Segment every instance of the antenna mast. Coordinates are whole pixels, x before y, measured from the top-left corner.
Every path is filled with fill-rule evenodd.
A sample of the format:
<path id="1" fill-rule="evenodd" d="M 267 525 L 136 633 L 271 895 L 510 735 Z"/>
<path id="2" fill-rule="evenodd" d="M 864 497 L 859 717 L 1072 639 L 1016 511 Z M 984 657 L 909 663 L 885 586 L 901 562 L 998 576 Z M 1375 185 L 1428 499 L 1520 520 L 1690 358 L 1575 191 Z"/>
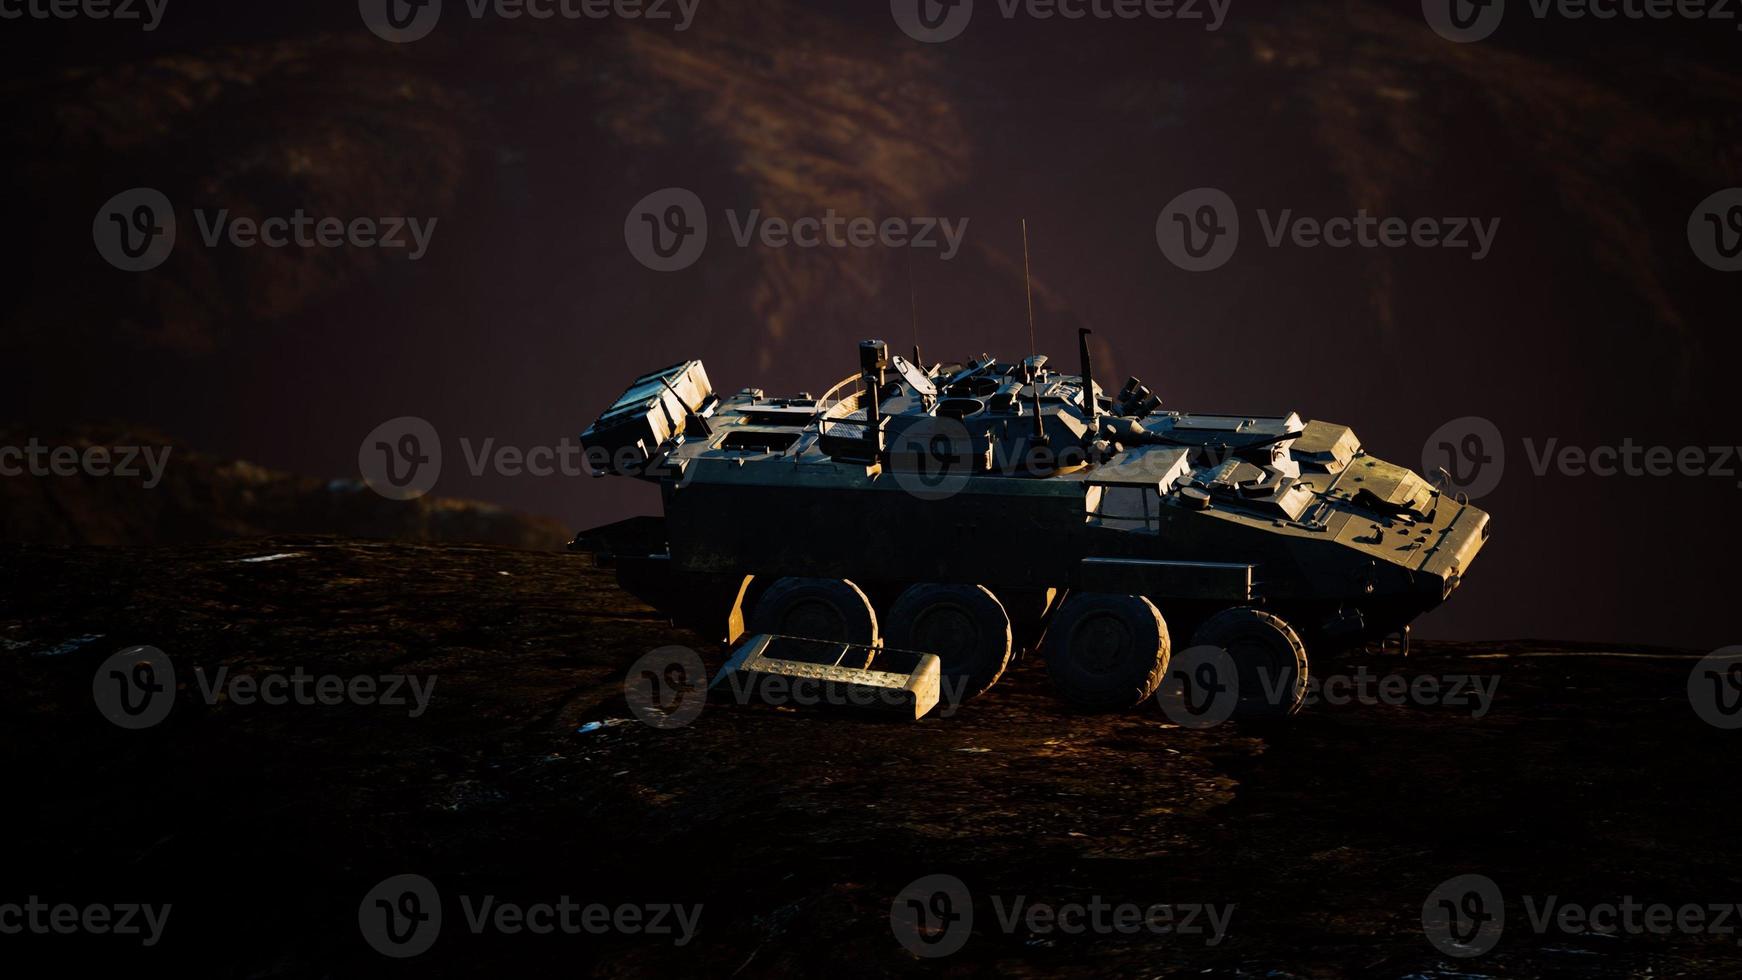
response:
<path id="1" fill-rule="evenodd" d="M 1029 251 L 1026 220 L 1024 217 L 1021 221 L 1024 263 L 1024 277 L 1031 356 L 1037 355 L 1030 269 Z"/>
<path id="2" fill-rule="evenodd" d="M 1040 374 L 1035 336 L 1035 327 L 1026 218 L 1022 218 L 1021 222 L 1024 262 L 1024 275 L 1031 353 L 1030 383 L 1033 394 L 1034 426 L 1034 444 L 1041 446 L 1049 445 L 1049 440 L 1045 433 L 1042 416 L 1039 390 Z"/>
<path id="3" fill-rule="evenodd" d="M 919 338 L 915 284 L 912 272 L 911 249 L 906 251 L 906 269 L 910 298 L 910 312 L 912 325 L 913 343 L 913 361 L 916 367 L 922 372 L 926 370 L 921 354 Z"/>

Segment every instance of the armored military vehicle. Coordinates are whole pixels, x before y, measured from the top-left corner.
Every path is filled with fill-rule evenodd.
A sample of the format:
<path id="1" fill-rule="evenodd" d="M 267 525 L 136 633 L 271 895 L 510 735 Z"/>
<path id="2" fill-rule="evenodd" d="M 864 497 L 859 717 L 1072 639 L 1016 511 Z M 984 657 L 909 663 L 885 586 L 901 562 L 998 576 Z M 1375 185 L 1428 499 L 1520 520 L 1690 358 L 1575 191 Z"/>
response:
<path id="1" fill-rule="evenodd" d="M 1077 375 L 1058 373 L 1044 356 L 925 365 L 872 340 L 859 345 L 859 370 L 818 396 L 775 397 L 755 387 L 717 396 L 699 360 L 640 376 L 581 437 L 595 475 L 624 475 L 658 484 L 665 513 L 582 532 L 576 543 L 614 564 L 625 587 L 682 621 L 730 643 L 747 635 L 805 637 L 851 645 L 936 654 L 944 681 L 971 695 L 990 689 L 1019 651 L 1038 648 L 1060 695 L 1086 709 L 1134 707 L 1157 690 L 1175 647 L 1217 647 L 1239 670 L 1239 716 L 1291 714 L 1305 690 L 1308 655 L 1403 636 L 1411 620 L 1451 596 L 1489 534 L 1489 515 L 1404 467 L 1367 455 L 1349 426 L 1300 418 L 1203 415 L 1171 411 L 1136 377 L 1110 396 L 1096 383 L 1084 330 Z"/>

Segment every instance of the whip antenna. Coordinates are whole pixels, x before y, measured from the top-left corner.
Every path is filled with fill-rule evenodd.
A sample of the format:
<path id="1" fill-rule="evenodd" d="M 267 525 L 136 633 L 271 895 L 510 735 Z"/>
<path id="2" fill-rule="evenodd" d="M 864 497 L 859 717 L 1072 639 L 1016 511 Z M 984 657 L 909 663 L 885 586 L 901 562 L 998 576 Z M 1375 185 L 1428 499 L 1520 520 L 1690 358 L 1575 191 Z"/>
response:
<path id="1" fill-rule="evenodd" d="M 1024 277 L 1031 356 L 1037 354 L 1031 280 L 1030 279 L 1030 263 L 1026 219 L 1022 218 L 1021 223 L 1024 263 Z"/>
<path id="2" fill-rule="evenodd" d="M 913 362 L 921 371 L 925 371 L 919 340 L 916 292 L 912 270 L 911 249 L 906 251 L 906 271 L 910 297 L 910 312 L 912 325 L 913 345 Z"/>
<path id="3" fill-rule="evenodd" d="M 1040 374 L 1036 342 L 1026 218 L 1021 221 L 1024 262 L 1024 277 L 1031 351 L 1030 366 L 1030 382 L 1033 395 L 1034 417 L 1034 444 L 1042 446 L 1050 444 L 1045 432 L 1042 416 L 1039 387 L 1040 383 Z"/>

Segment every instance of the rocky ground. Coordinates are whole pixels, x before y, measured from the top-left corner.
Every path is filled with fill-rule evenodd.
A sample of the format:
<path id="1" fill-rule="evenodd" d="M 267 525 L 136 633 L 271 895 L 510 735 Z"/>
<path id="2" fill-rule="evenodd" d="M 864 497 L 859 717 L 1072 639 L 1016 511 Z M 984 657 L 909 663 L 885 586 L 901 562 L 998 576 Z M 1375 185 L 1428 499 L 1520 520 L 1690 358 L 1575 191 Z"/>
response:
<path id="1" fill-rule="evenodd" d="M 621 682 L 630 663 L 662 644 L 691 644 L 715 667 L 724 654 L 628 597 L 586 557 L 475 547 L 276 537 L 177 549 L 0 549 L 0 738 L 16 828 L 0 901 L 171 903 L 157 946 L 118 936 L 4 935 L 0 954 L 34 961 L 193 964 L 200 976 L 602 975 L 828 975 L 946 974 L 1309 977 L 1734 976 L 1742 959 L 1734 935 L 1605 936 L 1532 931 L 1525 901 L 1720 903 L 1742 899 L 1734 812 L 1735 735 L 1702 724 L 1687 702 L 1691 657 L 1664 650 L 1589 650 L 1545 643 L 1421 644 L 1408 660 L 1372 657 L 1317 665 L 1321 674 L 1471 675 L 1494 688 L 1493 709 L 1478 719 L 1469 705 L 1315 704 L 1285 730 L 1180 730 L 1155 713 L 1077 716 L 1050 697 L 1044 669 L 1025 662 L 983 699 L 913 724 L 847 714 L 710 704 L 693 724 L 667 732 L 630 720 Z M 472 934 L 461 901 L 488 895 L 507 902 L 701 903 L 694 936 Z M 1017 895 L 1030 903 L 1233 904 L 1225 936 L 1067 935 L 999 923 Z M 234 674 L 415 675 L 433 695 L 427 706 L 256 704 L 201 694 L 220 667 Z M 1466 872 L 1490 876 L 1507 894 L 1507 931 L 1492 954 L 1463 962 L 1440 956 L 1422 936 L 1422 902 L 1441 881 Z M 158 647 L 174 661 L 179 692 L 167 719 L 141 731 L 112 726 L 94 707 L 92 677 L 106 657 L 134 643 Z M 429 953 L 397 961 L 371 950 L 358 929 L 362 897 L 390 874 L 424 875 L 442 892 L 444 923 Z M 974 922 L 963 948 L 943 959 L 907 953 L 891 931 L 891 902 L 911 881 L 953 874 L 971 891 Z"/>

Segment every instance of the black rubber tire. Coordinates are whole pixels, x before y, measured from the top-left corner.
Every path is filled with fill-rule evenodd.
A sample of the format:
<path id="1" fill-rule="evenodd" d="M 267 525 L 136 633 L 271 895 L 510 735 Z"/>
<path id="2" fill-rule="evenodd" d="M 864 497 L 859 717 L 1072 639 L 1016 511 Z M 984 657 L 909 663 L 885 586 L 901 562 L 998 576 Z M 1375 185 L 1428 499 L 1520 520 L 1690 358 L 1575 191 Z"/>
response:
<path id="1" fill-rule="evenodd" d="M 875 613 L 864 592 L 849 580 L 788 577 L 777 580 L 758 599 L 746 625 L 747 633 L 800 637 L 831 642 L 875 646 L 879 635 Z"/>
<path id="2" fill-rule="evenodd" d="M 1072 593 L 1048 629 L 1042 645 L 1048 670 L 1059 693 L 1070 704 L 1093 711 L 1113 711 L 1133 708 L 1152 696 L 1163 680 L 1170 654 L 1170 638 L 1165 621 L 1156 606 L 1145 597 L 1102 593 Z"/>
<path id="3" fill-rule="evenodd" d="M 992 687 L 1008 667 L 1012 651 L 1011 622 L 1001 602 L 983 586 L 921 583 L 910 586 L 893 603 L 886 618 L 888 630 L 884 640 L 889 648 L 936 654 L 940 658 L 942 679 L 946 691 L 964 699 L 975 697 Z"/>
<path id="4" fill-rule="evenodd" d="M 1237 670 L 1239 699 L 1231 718 L 1243 721 L 1273 721 L 1287 718 L 1299 712 L 1307 692 L 1309 663 L 1305 644 L 1289 623 L 1274 614 L 1248 607 L 1227 608 L 1209 618 L 1193 633 L 1192 646 L 1214 646 L 1227 651 Z"/>

